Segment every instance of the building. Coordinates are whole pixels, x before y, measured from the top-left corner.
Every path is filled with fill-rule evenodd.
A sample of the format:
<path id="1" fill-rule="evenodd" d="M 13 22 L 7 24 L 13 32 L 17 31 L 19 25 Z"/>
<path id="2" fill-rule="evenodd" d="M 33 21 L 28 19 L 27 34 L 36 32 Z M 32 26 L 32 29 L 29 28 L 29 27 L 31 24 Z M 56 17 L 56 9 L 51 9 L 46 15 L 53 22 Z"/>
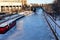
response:
<path id="1" fill-rule="evenodd" d="M 20 12 L 21 8 L 22 5 L 26 4 L 26 0 L 0 0 L 0 14 L 1 12 L 6 13 L 13 13 Z"/>

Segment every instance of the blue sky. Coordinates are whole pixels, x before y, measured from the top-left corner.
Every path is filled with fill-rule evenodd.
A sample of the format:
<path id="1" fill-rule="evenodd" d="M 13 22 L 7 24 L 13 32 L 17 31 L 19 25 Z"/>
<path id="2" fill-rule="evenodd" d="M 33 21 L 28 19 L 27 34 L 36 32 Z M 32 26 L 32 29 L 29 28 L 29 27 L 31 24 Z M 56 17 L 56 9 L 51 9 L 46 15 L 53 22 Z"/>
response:
<path id="1" fill-rule="evenodd" d="M 45 4 L 52 3 L 55 1 L 53 0 L 27 0 L 28 3 L 34 3 L 43 4 L 41 3 Z"/>

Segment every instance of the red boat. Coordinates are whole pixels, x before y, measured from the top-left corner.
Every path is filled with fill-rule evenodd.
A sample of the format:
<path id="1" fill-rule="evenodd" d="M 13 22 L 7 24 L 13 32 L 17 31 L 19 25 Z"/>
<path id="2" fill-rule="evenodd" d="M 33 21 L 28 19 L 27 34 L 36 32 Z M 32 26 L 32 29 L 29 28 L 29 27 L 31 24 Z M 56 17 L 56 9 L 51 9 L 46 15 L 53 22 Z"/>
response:
<path id="1" fill-rule="evenodd" d="M 7 21 L 1 24 L 0 25 L 0 34 L 4 34 L 5 33 L 10 29 L 16 25 L 16 19 L 17 21 L 20 17 L 21 18 L 25 16 L 21 16 L 17 17 L 13 19 Z"/>
<path id="2" fill-rule="evenodd" d="M 14 22 L 10 23 L 3 27 L 0 26 L 0 34 L 4 34 L 5 33 L 10 29 L 16 25 L 16 21 L 12 21 Z"/>

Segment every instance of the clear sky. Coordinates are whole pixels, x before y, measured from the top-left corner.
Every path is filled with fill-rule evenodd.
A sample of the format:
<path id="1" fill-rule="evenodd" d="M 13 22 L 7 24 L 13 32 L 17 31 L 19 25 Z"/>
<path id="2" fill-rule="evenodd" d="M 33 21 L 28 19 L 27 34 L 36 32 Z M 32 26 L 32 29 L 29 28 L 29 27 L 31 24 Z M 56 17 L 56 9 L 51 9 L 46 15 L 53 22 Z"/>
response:
<path id="1" fill-rule="evenodd" d="M 43 4 L 41 3 L 45 4 L 52 3 L 55 1 L 53 0 L 27 0 L 28 5 L 30 3 L 34 3 Z"/>

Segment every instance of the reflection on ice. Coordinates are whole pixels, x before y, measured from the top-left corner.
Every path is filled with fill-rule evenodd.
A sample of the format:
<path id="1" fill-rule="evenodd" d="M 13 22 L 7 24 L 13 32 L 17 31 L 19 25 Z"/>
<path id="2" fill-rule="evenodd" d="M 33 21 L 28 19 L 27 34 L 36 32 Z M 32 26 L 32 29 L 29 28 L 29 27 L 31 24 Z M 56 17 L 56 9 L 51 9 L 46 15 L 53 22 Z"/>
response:
<path id="1" fill-rule="evenodd" d="M 16 25 L 18 30 L 23 30 L 23 20 L 21 21 L 17 21 Z"/>

